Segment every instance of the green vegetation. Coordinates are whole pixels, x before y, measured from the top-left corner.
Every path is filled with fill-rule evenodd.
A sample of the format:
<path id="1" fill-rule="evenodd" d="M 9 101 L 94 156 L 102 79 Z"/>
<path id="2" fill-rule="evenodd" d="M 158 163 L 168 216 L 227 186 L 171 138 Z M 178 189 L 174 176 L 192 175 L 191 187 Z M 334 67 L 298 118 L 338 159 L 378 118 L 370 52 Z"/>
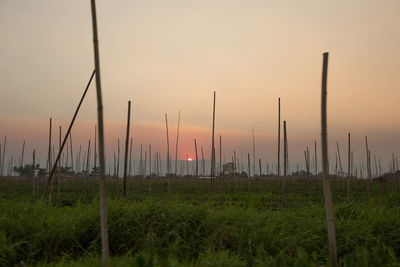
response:
<path id="1" fill-rule="evenodd" d="M 314 180 L 310 183 L 302 180 L 288 181 L 288 207 L 284 210 L 279 197 L 278 182 L 274 180 L 251 180 L 249 194 L 247 180 L 217 181 L 214 195 L 209 194 L 209 181 L 181 180 L 171 182 L 171 194 L 167 194 L 168 186 L 165 181 L 155 180 L 151 182 L 144 180 L 130 182 L 128 198 L 124 200 L 121 195 L 122 184 L 117 185 L 111 178 L 108 182 L 108 213 L 111 266 L 206 266 L 312 266 L 329 265 L 326 226 L 321 183 Z M 3 181 L 0 190 L 0 266 L 11 266 L 19 264 L 46 266 L 97 266 L 101 264 L 100 253 L 101 248 L 98 198 L 95 181 L 63 180 L 61 193 L 57 198 L 55 186 L 51 205 L 46 201 L 40 201 L 40 197 L 32 197 L 29 184 L 25 181 L 9 181 Z M 342 181 L 334 181 L 333 187 L 339 263 L 344 266 L 398 266 L 400 253 L 400 195 L 395 186 L 387 183 L 385 201 L 381 201 L 380 186 L 374 183 L 372 197 L 368 198 L 366 182 L 352 181 L 350 198 L 346 199 L 346 184 Z"/>

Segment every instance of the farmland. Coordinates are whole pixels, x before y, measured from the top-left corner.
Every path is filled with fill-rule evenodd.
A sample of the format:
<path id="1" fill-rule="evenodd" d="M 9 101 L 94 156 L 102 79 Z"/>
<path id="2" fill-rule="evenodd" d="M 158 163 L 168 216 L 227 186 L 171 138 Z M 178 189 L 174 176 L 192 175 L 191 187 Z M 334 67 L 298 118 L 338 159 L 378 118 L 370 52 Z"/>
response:
<path id="1" fill-rule="evenodd" d="M 210 266 L 310 266 L 330 265 L 323 193 L 321 180 L 313 177 L 293 179 L 289 177 L 286 182 L 287 208 L 282 207 L 281 180 L 272 177 L 254 178 L 215 179 L 214 192 L 210 194 L 210 181 L 186 178 L 171 179 L 171 192 L 168 194 L 168 181 L 164 179 L 129 179 L 127 197 L 122 198 L 122 182 L 108 176 L 106 181 L 110 256 L 110 266 L 175 266 L 179 265 Z M 91 266 L 100 264 L 101 246 L 98 192 L 98 182 L 94 179 L 61 179 L 61 189 L 58 194 L 55 185 L 50 203 L 47 198 L 41 199 L 42 185 L 37 196 L 32 196 L 32 188 L 29 178 L 14 177 L 2 179 L 0 194 L 0 265 L 7 266 L 20 264 L 44 266 Z M 399 264 L 400 250 L 400 193 L 394 183 L 384 183 L 385 197 L 382 201 L 382 185 L 373 182 L 369 197 L 367 180 L 351 180 L 349 196 L 347 196 L 345 179 L 332 179 L 332 192 L 335 214 L 338 259 L 340 266 L 391 266 Z"/>

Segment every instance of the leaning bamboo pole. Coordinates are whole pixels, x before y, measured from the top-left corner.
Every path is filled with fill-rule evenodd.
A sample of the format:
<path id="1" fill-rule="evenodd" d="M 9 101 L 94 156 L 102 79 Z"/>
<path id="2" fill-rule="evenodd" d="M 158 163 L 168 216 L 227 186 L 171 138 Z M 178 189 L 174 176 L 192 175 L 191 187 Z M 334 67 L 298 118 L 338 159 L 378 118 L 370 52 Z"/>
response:
<path id="1" fill-rule="evenodd" d="M 324 196 L 326 212 L 327 228 L 328 232 L 329 248 L 332 264 L 333 267 L 336 267 L 338 264 L 337 260 L 336 241 L 335 229 L 334 218 L 334 214 L 332 200 L 328 168 L 328 156 L 327 133 L 327 78 L 328 60 L 329 54 L 324 52 L 323 57 L 322 84 L 321 111 L 321 138 L 322 152 L 323 174 L 323 184 Z"/>
<path id="2" fill-rule="evenodd" d="M 99 50 L 98 46 L 97 25 L 96 11 L 95 0 L 91 0 L 92 21 L 93 31 L 94 56 L 95 64 L 95 68 L 97 72 L 96 76 L 97 106 L 98 121 L 99 139 L 99 152 L 100 174 L 100 213 L 101 229 L 102 251 L 102 266 L 104 267 L 108 266 L 108 257 L 109 252 L 107 219 L 106 202 L 105 175 L 105 162 L 104 139 L 103 114 L 102 92 L 101 89 L 100 69 Z"/>
<path id="3" fill-rule="evenodd" d="M 131 105 L 131 101 L 128 101 L 128 105 L 127 124 L 126 134 L 125 147 L 124 167 L 123 186 L 123 196 L 126 197 L 127 189 L 127 176 L 128 158 L 128 153 L 129 139 L 130 121 Z"/>
<path id="4" fill-rule="evenodd" d="M 96 72 L 96 70 L 94 70 L 91 75 L 91 76 L 82 96 L 77 108 L 74 114 L 68 129 L 63 141 L 61 148 L 56 159 L 50 175 L 46 186 L 46 191 L 45 189 L 44 194 L 48 193 L 49 186 L 51 182 L 51 180 L 54 174 L 57 164 L 60 159 L 61 153 L 63 150 L 69 136 L 71 130 L 76 118 L 79 111 L 81 105 L 85 97 L 92 80 Z M 67 146 L 67 163 L 68 161 L 68 144 Z"/>

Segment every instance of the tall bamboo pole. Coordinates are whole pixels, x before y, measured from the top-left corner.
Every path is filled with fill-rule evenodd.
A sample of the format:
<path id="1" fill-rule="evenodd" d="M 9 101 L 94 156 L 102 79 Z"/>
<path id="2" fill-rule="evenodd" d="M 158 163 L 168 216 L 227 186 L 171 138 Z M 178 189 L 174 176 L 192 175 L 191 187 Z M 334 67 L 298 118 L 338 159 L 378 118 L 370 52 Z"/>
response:
<path id="1" fill-rule="evenodd" d="M 169 143 L 168 126 L 168 122 L 167 113 L 165 113 L 166 128 L 167 150 L 167 173 L 170 173 L 170 158 Z"/>
<path id="2" fill-rule="evenodd" d="M 277 155 L 278 159 L 277 160 L 277 173 L 278 179 L 280 176 L 280 124 L 281 120 L 280 115 L 281 112 L 280 97 L 278 99 L 278 150 Z"/>
<path id="3" fill-rule="evenodd" d="M 48 154 L 48 158 L 47 160 L 48 164 L 48 173 L 50 176 L 51 168 L 51 137 L 52 133 L 51 135 L 52 125 L 52 118 L 50 118 L 49 129 L 49 137 L 48 141 L 49 139 Z"/>
<path id="4" fill-rule="evenodd" d="M 97 107 L 99 135 L 99 152 L 100 174 L 100 213 L 101 229 L 102 251 L 102 266 L 104 267 L 108 266 L 108 255 L 109 251 L 108 238 L 107 213 L 106 209 L 105 174 L 105 162 L 104 139 L 103 116 L 102 92 L 101 90 L 100 67 L 99 53 L 97 31 L 97 22 L 96 13 L 95 0 L 91 0 L 92 19 L 93 31 L 94 56 L 95 64 L 95 68 L 97 72 L 96 79 L 97 103 Z"/>
<path id="5" fill-rule="evenodd" d="M 286 124 L 286 120 L 283 121 L 284 140 L 284 160 L 283 175 L 282 194 L 283 203 L 283 207 L 286 208 L 287 204 L 286 188 L 286 184 L 287 166 L 287 139 Z"/>
<path id="6" fill-rule="evenodd" d="M 211 172 L 210 176 L 211 180 L 210 187 L 211 185 L 211 192 L 213 191 L 213 187 L 215 167 L 215 149 L 214 140 L 215 122 L 215 103 L 216 93 L 214 90 L 213 107 L 213 112 L 212 131 L 212 137 L 211 156 Z"/>
<path id="7" fill-rule="evenodd" d="M 256 164 L 255 149 L 255 142 L 254 127 L 252 127 L 252 134 L 253 150 L 253 176 L 257 175 L 256 174 Z"/>
<path id="8" fill-rule="evenodd" d="M 124 171 L 124 175 L 123 180 L 124 178 L 123 185 L 123 196 L 126 197 L 127 189 L 127 177 L 128 153 L 129 139 L 130 121 L 131 105 L 131 101 L 128 101 L 128 105 L 127 124 L 126 134 L 125 147 L 125 152 Z"/>
<path id="9" fill-rule="evenodd" d="M 334 216 L 332 200 L 330 185 L 330 181 L 328 175 L 328 156 L 327 133 L 327 80 L 328 58 L 329 54 L 324 52 L 323 57 L 322 86 L 321 113 L 321 139 L 322 149 L 323 171 L 323 182 L 324 196 L 326 212 L 327 228 L 328 232 L 329 248 L 332 264 L 333 267 L 337 266 L 336 238 L 335 231 Z"/>

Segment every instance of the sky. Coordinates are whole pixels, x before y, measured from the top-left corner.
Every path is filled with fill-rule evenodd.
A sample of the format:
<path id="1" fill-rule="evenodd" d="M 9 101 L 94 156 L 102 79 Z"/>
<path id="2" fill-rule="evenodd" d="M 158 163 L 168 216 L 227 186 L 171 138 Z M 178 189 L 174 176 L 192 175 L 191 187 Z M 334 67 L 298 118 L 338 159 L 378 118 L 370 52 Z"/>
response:
<path id="1" fill-rule="evenodd" d="M 97 0 L 97 9 L 107 157 L 111 158 L 120 138 L 122 156 L 126 129 L 127 101 L 132 100 L 132 133 L 134 140 L 134 158 L 137 158 L 140 145 L 152 144 L 153 150 L 161 153 L 162 158 L 166 158 L 165 112 L 168 116 L 171 154 L 174 158 L 178 113 L 182 111 L 178 158 L 184 159 L 186 155 L 194 156 L 194 137 L 204 149 L 205 158 L 210 158 L 213 92 L 216 91 L 216 138 L 222 137 L 223 154 L 228 162 L 234 151 L 252 155 L 252 126 L 255 131 L 256 157 L 275 165 L 277 148 L 277 103 L 280 96 L 282 117 L 287 123 L 290 162 L 304 165 L 303 149 L 320 143 L 320 111 L 322 52 L 329 52 L 328 85 L 328 131 L 330 160 L 335 161 L 336 141 L 340 144 L 343 166 L 346 166 L 347 132 L 351 133 L 355 164 L 362 164 L 365 153 L 364 137 L 368 136 L 371 150 L 386 168 L 392 153 L 399 154 L 400 122 L 398 102 L 400 98 L 400 54 L 397 50 L 400 45 L 400 2 L 396 0 L 374 1 L 370 0 L 308 1 L 171 0 L 167 1 L 158 0 L 141 1 L 125 0 L 115 1 Z M 7 135 L 6 159 L 12 156 L 20 157 L 23 140 L 26 140 L 25 161 L 31 161 L 32 150 L 36 149 L 40 158 L 45 162 L 48 140 L 49 117 L 53 118 L 54 145 L 58 144 L 58 126 L 64 134 L 94 67 L 90 1 L 74 0 L 65 1 L 43 0 L 1 0 L 0 5 L 0 88 L 0 142 Z M 87 148 L 88 139 L 94 139 L 94 128 L 97 120 L 95 87 L 92 83 L 72 131 L 74 151 Z"/>

